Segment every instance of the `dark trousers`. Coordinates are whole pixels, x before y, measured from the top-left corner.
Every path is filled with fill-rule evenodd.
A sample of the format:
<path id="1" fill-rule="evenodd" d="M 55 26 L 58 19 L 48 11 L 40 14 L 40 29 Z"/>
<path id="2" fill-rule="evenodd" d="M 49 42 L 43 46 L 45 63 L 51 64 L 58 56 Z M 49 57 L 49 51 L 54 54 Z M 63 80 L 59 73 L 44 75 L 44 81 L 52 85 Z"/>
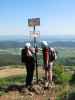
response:
<path id="1" fill-rule="evenodd" d="M 33 76 L 34 72 L 34 68 L 35 64 L 34 63 L 32 64 L 31 62 L 30 64 L 26 64 L 26 69 L 27 73 L 26 78 L 26 86 L 31 86 L 32 84 Z"/>

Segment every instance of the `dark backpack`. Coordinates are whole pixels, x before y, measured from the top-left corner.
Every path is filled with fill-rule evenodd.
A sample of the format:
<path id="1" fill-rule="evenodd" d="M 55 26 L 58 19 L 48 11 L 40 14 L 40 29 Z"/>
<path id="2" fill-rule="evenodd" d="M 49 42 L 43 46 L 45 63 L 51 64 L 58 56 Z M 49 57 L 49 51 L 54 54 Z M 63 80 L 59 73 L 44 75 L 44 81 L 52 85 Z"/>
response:
<path id="1" fill-rule="evenodd" d="M 21 52 L 21 62 L 24 63 L 26 62 L 26 56 L 27 58 L 25 48 L 23 48 Z"/>
<path id="2" fill-rule="evenodd" d="M 55 59 L 55 52 L 53 51 L 49 48 L 49 61 L 54 61 Z"/>
<path id="3" fill-rule="evenodd" d="M 35 60 L 34 56 L 29 56 L 27 55 L 27 51 L 24 47 L 24 49 L 22 49 L 21 54 L 21 62 L 24 63 L 34 63 L 35 61 Z"/>

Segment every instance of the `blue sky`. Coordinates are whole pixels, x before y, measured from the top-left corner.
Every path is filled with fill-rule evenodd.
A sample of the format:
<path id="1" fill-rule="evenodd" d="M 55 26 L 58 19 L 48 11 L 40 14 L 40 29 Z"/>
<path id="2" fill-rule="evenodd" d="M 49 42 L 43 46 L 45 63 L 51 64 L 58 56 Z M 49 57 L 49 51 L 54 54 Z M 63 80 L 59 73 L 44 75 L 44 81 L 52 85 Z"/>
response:
<path id="1" fill-rule="evenodd" d="M 0 0 L 0 35 L 20 35 L 29 34 L 27 33 L 33 29 L 31 28 L 29 28 L 28 25 L 28 18 L 31 18 L 40 17 L 40 23 L 41 23 L 40 27 L 38 27 L 36 28 L 37 32 L 39 29 L 40 33 L 40 34 L 45 35 L 74 35 L 75 37 L 75 0 Z"/>

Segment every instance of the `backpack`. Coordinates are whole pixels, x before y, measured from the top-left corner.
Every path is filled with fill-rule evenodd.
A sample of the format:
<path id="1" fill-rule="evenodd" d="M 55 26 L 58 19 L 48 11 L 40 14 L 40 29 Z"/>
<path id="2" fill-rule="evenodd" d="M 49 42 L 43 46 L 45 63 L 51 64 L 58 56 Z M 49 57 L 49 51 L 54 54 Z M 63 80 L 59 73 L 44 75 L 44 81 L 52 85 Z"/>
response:
<path id="1" fill-rule="evenodd" d="M 52 61 L 56 60 L 56 56 L 55 58 L 56 54 L 55 56 L 55 51 L 52 51 L 49 47 L 49 61 Z"/>
<path id="2" fill-rule="evenodd" d="M 21 52 L 21 62 L 24 63 L 26 62 L 26 52 L 24 47 Z"/>
<path id="3" fill-rule="evenodd" d="M 31 56 L 29 56 L 27 51 L 24 47 L 24 49 L 22 49 L 21 54 L 21 62 L 24 63 L 34 63 L 35 59 L 33 55 Z"/>

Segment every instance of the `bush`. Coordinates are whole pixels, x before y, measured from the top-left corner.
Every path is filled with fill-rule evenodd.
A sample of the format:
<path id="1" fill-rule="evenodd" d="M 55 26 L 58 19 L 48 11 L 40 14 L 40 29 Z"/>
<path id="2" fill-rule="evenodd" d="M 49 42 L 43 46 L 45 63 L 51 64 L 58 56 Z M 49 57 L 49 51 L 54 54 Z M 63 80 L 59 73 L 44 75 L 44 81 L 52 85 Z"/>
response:
<path id="1" fill-rule="evenodd" d="M 71 78 L 71 74 L 69 72 L 65 72 L 64 67 L 63 65 L 55 65 L 54 70 L 55 81 L 54 79 L 55 83 L 63 83 L 68 82 Z"/>
<path id="2" fill-rule="evenodd" d="M 73 92 L 68 95 L 68 100 L 75 100 L 75 92 Z"/>
<path id="3" fill-rule="evenodd" d="M 72 77 L 69 82 L 70 82 L 71 85 L 75 84 L 75 71 L 72 76 Z"/>

